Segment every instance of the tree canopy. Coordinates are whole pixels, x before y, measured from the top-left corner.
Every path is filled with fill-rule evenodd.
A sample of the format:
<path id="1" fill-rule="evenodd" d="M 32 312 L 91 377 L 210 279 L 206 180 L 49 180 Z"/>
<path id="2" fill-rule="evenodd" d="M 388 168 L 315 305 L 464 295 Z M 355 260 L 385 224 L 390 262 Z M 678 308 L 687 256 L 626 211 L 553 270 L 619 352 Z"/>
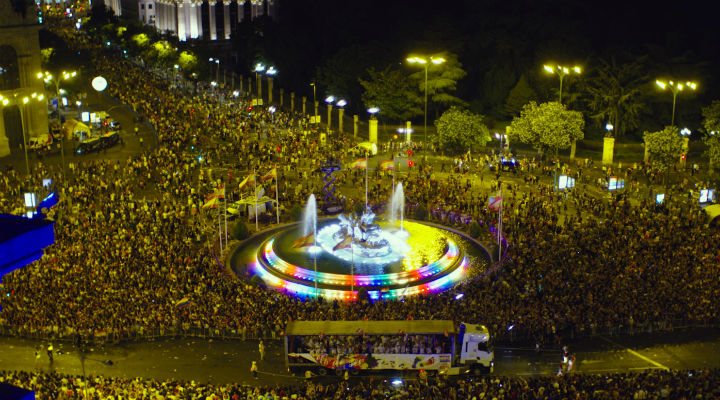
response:
<path id="1" fill-rule="evenodd" d="M 381 115 L 390 120 L 401 122 L 423 113 L 421 106 L 422 102 L 420 97 L 414 88 L 412 82 L 404 72 L 398 69 L 387 66 L 384 70 L 378 71 L 372 67 L 367 71 L 369 78 L 366 80 L 362 79 L 358 80 L 365 91 L 362 96 L 362 100 L 366 107 L 376 107 L 380 108 Z"/>
<path id="2" fill-rule="evenodd" d="M 471 112 L 457 107 L 452 107 L 441 115 L 435 122 L 437 130 L 437 135 L 435 141 L 440 148 L 450 153 L 461 153 L 481 146 L 485 146 L 491 139 L 489 131 L 487 127 L 483 122 L 483 116 Z"/>
<path id="3" fill-rule="evenodd" d="M 646 149 L 649 155 L 649 161 L 657 168 L 664 171 L 675 163 L 679 161 L 681 153 L 683 149 L 683 140 L 679 134 L 678 128 L 673 126 L 666 126 L 663 130 L 656 132 L 645 132 L 644 137 Z"/>
<path id="4" fill-rule="evenodd" d="M 550 102 L 539 104 L 531 102 L 523 107 L 521 114 L 513 119 L 509 133 L 511 140 L 529 144 L 541 151 L 565 149 L 569 147 L 573 141 L 582 140 L 584 136 L 584 120 L 580 112 L 567 110 L 564 105 L 557 102 Z"/>

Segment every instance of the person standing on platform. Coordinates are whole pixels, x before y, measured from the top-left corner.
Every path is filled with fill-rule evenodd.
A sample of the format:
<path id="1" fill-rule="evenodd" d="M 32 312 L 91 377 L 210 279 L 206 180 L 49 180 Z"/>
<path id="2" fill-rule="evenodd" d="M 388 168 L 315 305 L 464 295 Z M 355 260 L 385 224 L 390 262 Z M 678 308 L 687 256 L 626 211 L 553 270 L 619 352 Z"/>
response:
<path id="1" fill-rule="evenodd" d="M 256 361 L 252 361 L 252 363 L 250 369 L 254 379 L 258 379 L 258 370 L 257 363 Z"/>

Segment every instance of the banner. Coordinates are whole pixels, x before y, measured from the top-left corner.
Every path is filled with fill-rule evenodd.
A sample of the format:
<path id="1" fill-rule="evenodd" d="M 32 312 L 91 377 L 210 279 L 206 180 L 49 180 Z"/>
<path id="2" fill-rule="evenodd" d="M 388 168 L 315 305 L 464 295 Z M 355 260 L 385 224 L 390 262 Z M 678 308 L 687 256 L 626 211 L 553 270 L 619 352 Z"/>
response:
<path id="1" fill-rule="evenodd" d="M 387 161 L 382 161 L 380 164 L 380 169 L 383 170 L 393 170 L 395 169 L 395 165 L 393 160 L 385 160 Z"/>
<path id="2" fill-rule="evenodd" d="M 488 209 L 492 210 L 493 211 L 497 211 L 501 208 L 502 204 L 502 200 L 503 200 L 501 196 L 490 196 L 489 199 Z"/>
<path id="3" fill-rule="evenodd" d="M 248 185 L 254 184 L 255 182 L 255 175 L 253 174 L 249 174 L 239 185 L 239 190 L 241 190 Z"/>
<path id="4" fill-rule="evenodd" d="M 361 158 L 349 164 L 349 167 L 353 169 L 367 169 L 367 159 L 363 158 Z"/>
<path id="5" fill-rule="evenodd" d="M 301 358 L 330 369 L 371 370 L 405 370 L 410 369 L 417 370 L 421 369 L 430 370 L 442 370 L 450 368 L 452 360 L 451 354 L 358 354 L 329 355 L 318 353 L 289 353 L 288 357 Z"/>
<path id="6" fill-rule="evenodd" d="M 276 168 L 273 168 L 266 174 L 262 176 L 260 180 L 263 182 L 273 179 L 277 179 L 277 172 Z"/>

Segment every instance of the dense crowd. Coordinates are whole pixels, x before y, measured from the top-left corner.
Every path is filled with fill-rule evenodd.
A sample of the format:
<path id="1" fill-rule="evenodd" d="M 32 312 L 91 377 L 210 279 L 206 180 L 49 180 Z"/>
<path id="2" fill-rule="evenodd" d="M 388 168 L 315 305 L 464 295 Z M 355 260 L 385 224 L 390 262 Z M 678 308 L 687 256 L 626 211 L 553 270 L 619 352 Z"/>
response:
<path id="1" fill-rule="evenodd" d="M 132 379 L 112 377 L 81 377 L 53 373 L 0 371 L 0 381 L 36 391 L 36 399 L 68 400 L 85 398 L 101 400 L 112 399 L 131 399 L 246 400 L 257 400 L 386 399 L 472 400 L 577 399 L 610 400 L 623 399 L 646 400 L 652 399 L 695 400 L 707 400 L 720 398 L 720 370 L 664 371 L 657 370 L 628 374 L 579 375 L 575 374 L 552 377 L 498 377 L 413 379 L 404 381 L 386 380 L 365 380 L 324 383 L 310 381 L 278 386 L 247 386 L 236 384 L 212 384 L 171 380 Z"/>
<path id="2" fill-rule="evenodd" d="M 2 279 L 0 329 L 13 334 L 126 338 L 137 336 L 200 332 L 211 335 L 223 332 L 245 337 L 279 337 L 290 320 L 443 319 L 485 323 L 497 337 L 505 335 L 509 326 L 540 341 L 618 329 L 667 329 L 678 323 L 705 324 L 718 322 L 720 234 L 706 227 L 705 217 L 695 202 L 683 195 L 691 185 L 685 182 L 660 208 L 651 201 L 630 202 L 617 196 L 609 199 L 588 195 L 582 186 L 569 195 L 559 195 L 546 185 L 532 183 L 548 169 L 527 161 L 526 184 L 503 184 L 505 236 L 509 245 L 502 268 L 488 274 L 479 272 L 458 288 L 465 296 L 456 302 L 452 294 L 411 297 L 402 302 L 359 302 L 347 304 L 299 300 L 261 287 L 226 268 L 213 240 L 215 212 L 202 210 L 203 199 L 221 183 L 228 189 L 228 197 L 237 198 L 249 192 L 236 186 L 249 173 L 263 174 L 276 166 L 280 178 L 263 183 L 267 194 L 278 189 L 283 221 L 290 220 L 290 205 L 303 204 L 309 193 L 319 194 L 323 183 L 317 167 L 329 158 L 345 160 L 353 142 L 349 136 L 336 136 L 323 148 L 306 116 L 280 111 L 272 114 L 262 107 L 252 107 L 246 98 L 218 94 L 218 88 L 197 86 L 191 94 L 125 60 L 93 50 L 94 68 L 110 82 L 107 92 L 128 104 L 154 127 L 158 145 L 124 161 L 79 161 L 66 180 L 55 170 L 34 162 L 31 176 L 8 170 L 0 180 L 0 211 L 11 212 L 21 207 L 23 190 L 41 191 L 42 177 L 53 176 L 64 200 L 50 215 L 55 219 L 57 240 L 41 260 Z M 417 156 L 418 165 L 402 176 L 409 214 L 424 206 L 433 220 L 466 229 L 470 220 L 490 229 L 498 215 L 487 209 L 488 185 L 478 187 L 469 174 L 436 172 L 425 157 Z M 347 209 L 352 209 L 354 192 L 364 178 L 363 171 L 344 169 L 336 174 L 336 184 Z M 369 187 L 370 203 L 381 204 L 390 194 L 393 176 L 375 168 Z M 477 171 L 494 188 L 501 186 L 502 175 Z"/>

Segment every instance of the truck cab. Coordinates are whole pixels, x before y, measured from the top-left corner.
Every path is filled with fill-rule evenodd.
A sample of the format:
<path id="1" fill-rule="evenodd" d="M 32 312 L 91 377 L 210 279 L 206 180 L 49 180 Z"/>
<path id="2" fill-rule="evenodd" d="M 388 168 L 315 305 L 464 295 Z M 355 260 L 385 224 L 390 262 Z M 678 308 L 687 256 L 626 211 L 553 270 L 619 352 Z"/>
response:
<path id="1" fill-rule="evenodd" d="M 483 371 L 492 373 L 494 366 L 494 352 L 491 346 L 489 331 L 486 326 L 477 324 L 461 323 L 459 328 L 458 337 L 458 342 L 461 346 L 459 353 L 458 365 L 469 367 L 472 371 Z"/>

